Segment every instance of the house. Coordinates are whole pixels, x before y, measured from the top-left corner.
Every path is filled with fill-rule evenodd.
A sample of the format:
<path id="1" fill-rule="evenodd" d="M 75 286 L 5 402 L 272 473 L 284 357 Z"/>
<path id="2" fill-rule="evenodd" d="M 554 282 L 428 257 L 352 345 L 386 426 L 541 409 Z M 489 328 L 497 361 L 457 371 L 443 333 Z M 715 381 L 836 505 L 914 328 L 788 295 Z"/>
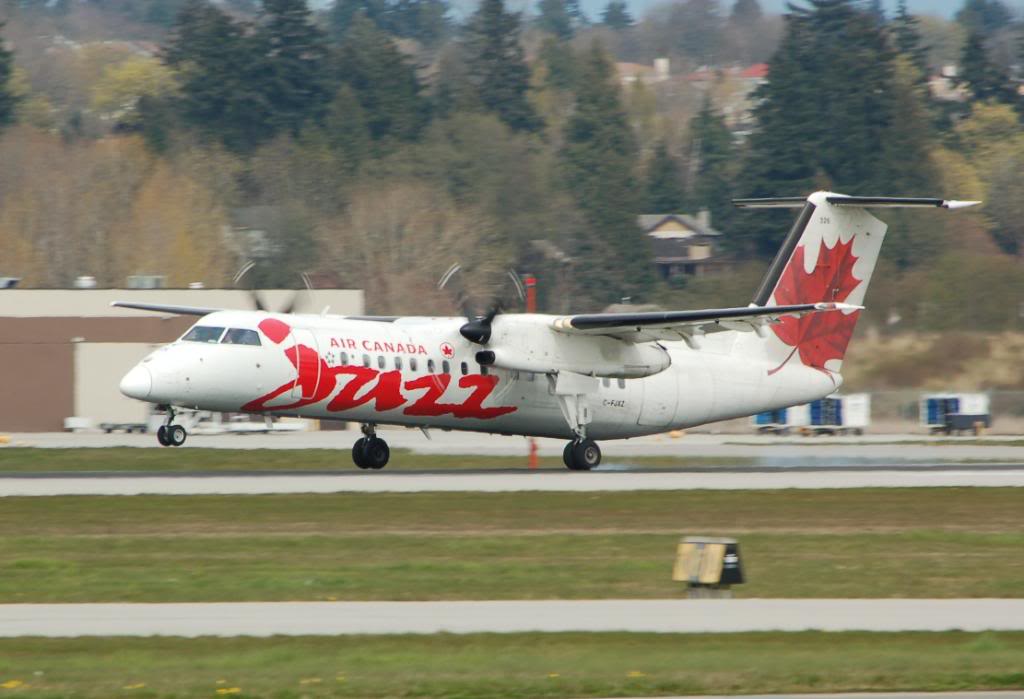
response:
<path id="1" fill-rule="evenodd" d="M 664 279 L 669 280 L 687 276 L 701 276 L 723 269 L 724 262 L 719 253 L 720 232 L 711 227 L 709 213 L 704 209 L 695 217 L 680 213 L 666 214 L 646 214 L 638 217 L 638 224 L 650 238 L 654 259 L 659 275 Z"/>
<path id="2" fill-rule="evenodd" d="M 626 87 L 639 83 L 647 85 L 664 82 L 670 78 L 670 63 L 668 58 L 656 58 L 652 67 L 642 64 L 623 62 L 619 62 L 614 65 L 621 85 Z"/>

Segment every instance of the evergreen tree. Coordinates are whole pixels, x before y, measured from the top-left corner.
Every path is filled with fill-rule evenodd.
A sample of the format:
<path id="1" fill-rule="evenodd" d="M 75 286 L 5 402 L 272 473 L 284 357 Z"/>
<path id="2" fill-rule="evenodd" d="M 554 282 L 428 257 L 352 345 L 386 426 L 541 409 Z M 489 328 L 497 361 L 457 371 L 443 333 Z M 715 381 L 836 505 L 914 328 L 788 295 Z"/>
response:
<path id="1" fill-rule="evenodd" d="M 884 25 L 886 22 L 886 17 L 884 8 L 881 0 L 867 0 L 867 5 L 866 10 L 869 15 L 874 18 L 879 25 Z"/>
<path id="2" fill-rule="evenodd" d="M 263 79 L 262 88 L 271 113 L 271 124 L 276 129 L 287 130 L 296 135 L 307 120 L 318 118 L 330 96 L 326 77 L 326 62 L 327 54 L 325 37 L 319 28 L 313 24 L 310 11 L 305 0 L 263 0 L 263 13 L 259 30 L 255 38 L 263 52 Z"/>
<path id="3" fill-rule="evenodd" d="M 576 58 L 570 44 L 548 37 L 543 43 L 539 52 L 539 58 L 547 69 L 547 84 L 559 90 L 566 91 L 572 90 L 576 83 Z"/>
<path id="4" fill-rule="evenodd" d="M 324 135 L 330 148 L 342 158 L 344 168 L 349 172 L 355 172 L 370 153 L 370 135 L 366 123 L 366 114 L 354 90 L 349 85 L 343 85 L 338 91 L 328 109 L 323 126 Z"/>
<path id="5" fill-rule="evenodd" d="M 479 102 L 485 110 L 495 114 L 512 129 L 522 131 L 537 131 L 544 126 L 528 99 L 530 73 L 520 41 L 520 18 L 518 14 L 507 12 L 503 0 L 482 0 L 480 7 L 471 19 L 467 31 L 466 46 L 468 75 L 478 94 Z"/>
<path id="6" fill-rule="evenodd" d="M 182 119 L 202 135 L 220 140 L 230 149 L 241 152 L 251 150 L 273 135 L 272 114 L 263 89 L 265 56 L 245 25 L 234 21 L 224 12 L 203 0 L 189 0 L 178 17 L 169 44 L 165 47 L 163 55 L 165 62 L 177 70 L 181 83 L 181 95 L 178 106 Z"/>
<path id="7" fill-rule="evenodd" d="M 13 92 L 10 84 L 13 71 L 13 53 L 5 48 L 4 41 L 0 37 L 0 129 L 14 121 L 16 108 L 19 98 Z M 0 21 L 0 32 L 4 28 L 4 23 Z"/>
<path id="8" fill-rule="evenodd" d="M 391 8 L 387 0 L 335 0 L 327 14 L 327 21 L 330 32 L 335 39 L 341 39 L 348 31 L 353 23 L 356 16 L 361 14 L 382 30 L 389 31 L 393 22 L 390 16 Z"/>
<path id="9" fill-rule="evenodd" d="M 757 0 L 736 0 L 731 10 L 730 17 L 730 21 L 734 24 L 745 27 L 754 27 L 760 22 L 763 16 L 762 8 Z"/>
<path id="10" fill-rule="evenodd" d="M 731 219 L 734 209 L 731 202 L 732 194 L 732 174 L 735 168 L 733 139 L 722 115 L 716 112 L 710 99 L 706 99 L 701 110 L 691 125 L 689 151 L 691 161 L 695 163 L 694 171 L 695 177 L 690 186 L 690 209 L 706 209 L 711 212 L 713 220 L 720 229 Z"/>
<path id="11" fill-rule="evenodd" d="M 920 73 L 919 82 L 926 82 L 929 73 L 928 60 L 928 48 L 923 45 L 921 35 L 918 27 L 919 20 L 908 12 L 906 0 L 899 0 L 898 4 L 897 13 L 891 25 L 891 29 L 895 45 L 898 51 L 907 58 Z"/>
<path id="12" fill-rule="evenodd" d="M 966 0 L 964 6 L 956 13 L 955 18 L 968 32 L 981 34 L 986 39 L 991 37 L 999 31 L 1009 25 L 1013 20 L 1012 14 L 1005 4 L 999 0 Z"/>
<path id="13" fill-rule="evenodd" d="M 356 97 L 364 115 L 366 127 L 372 139 L 377 142 L 413 140 L 417 137 L 429 118 L 429 105 L 422 95 L 422 88 L 413 67 L 387 34 L 376 28 L 370 20 L 358 14 L 339 50 L 336 66 L 338 80 L 349 87 Z"/>
<path id="14" fill-rule="evenodd" d="M 623 0 L 610 0 L 602 12 L 602 23 L 606 26 L 617 31 L 629 28 L 635 23 L 633 16 L 629 12 L 627 3 Z"/>
<path id="15" fill-rule="evenodd" d="M 989 59 L 983 36 L 975 31 L 969 35 L 964 47 L 961 58 L 960 82 L 967 85 L 971 92 L 973 101 L 995 100 L 1009 104 L 1016 102 L 1016 94 L 1010 86 L 1009 77 Z"/>
<path id="16" fill-rule="evenodd" d="M 563 40 L 571 39 L 574 34 L 573 22 L 568 10 L 565 0 L 539 0 L 538 7 L 537 27 L 544 31 L 548 32 Z"/>
<path id="17" fill-rule="evenodd" d="M 579 275 L 576 281 L 594 301 L 612 302 L 623 296 L 640 297 L 649 288 L 652 278 L 649 245 L 638 226 L 636 218 L 641 204 L 635 181 L 637 149 L 610 60 L 596 42 L 581 60 L 575 112 L 566 123 L 562 153 L 566 185 L 574 197 L 588 224 L 585 234 L 578 241 L 577 252 Z"/>
<path id="18" fill-rule="evenodd" d="M 684 210 L 685 201 L 679 164 L 669 151 L 666 144 L 662 141 L 656 147 L 651 161 L 648 166 L 645 187 L 645 213 L 658 214 L 678 213 Z"/>

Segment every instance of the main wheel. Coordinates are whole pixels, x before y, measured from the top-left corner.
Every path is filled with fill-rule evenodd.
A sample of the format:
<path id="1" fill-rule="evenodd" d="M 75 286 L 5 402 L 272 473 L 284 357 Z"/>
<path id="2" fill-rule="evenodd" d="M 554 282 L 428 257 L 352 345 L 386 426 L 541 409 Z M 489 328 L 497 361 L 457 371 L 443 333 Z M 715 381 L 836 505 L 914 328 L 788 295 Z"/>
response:
<path id="1" fill-rule="evenodd" d="M 352 450 L 352 459 L 356 466 L 361 469 L 365 469 L 369 468 L 366 458 L 365 453 L 367 438 L 361 436 L 354 444 Z"/>
<path id="2" fill-rule="evenodd" d="M 186 430 L 180 425 L 169 425 L 166 430 L 165 437 L 170 446 L 179 447 L 185 443 L 187 436 Z"/>
<path id="3" fill-rule="evenodd" d="M 574 442 L 568 442 L 565 447 L 563 451 L 563 461 L 566 467 L 570 469 L 574 469 L 573 454 L 573 450 Z"/>
<path id="4" fill-rule="evenodd" d="M 601 458 L 601 452 L 597 444 L 593 440 L 585 439 L 580 441 L 573 443 L 572 452 L 573 470 L 591 470 L 600 464 Z"/>
<path id="5" fill-rule="evenodd" d="M 382 469 L 388 462 L 390 454 L 390 450 L 386 442 L 380 438 L 375 437 L 368 440 L 364 448 L 364 456 L 367 467 L 376 470 Z"/>
<path id="6" fill-rule="evenodd" d="M 170 446 L 167 436 L 167 425 L 160 425 L 157 431 L 157 437 L 158 443 L 162 446 Z"/>

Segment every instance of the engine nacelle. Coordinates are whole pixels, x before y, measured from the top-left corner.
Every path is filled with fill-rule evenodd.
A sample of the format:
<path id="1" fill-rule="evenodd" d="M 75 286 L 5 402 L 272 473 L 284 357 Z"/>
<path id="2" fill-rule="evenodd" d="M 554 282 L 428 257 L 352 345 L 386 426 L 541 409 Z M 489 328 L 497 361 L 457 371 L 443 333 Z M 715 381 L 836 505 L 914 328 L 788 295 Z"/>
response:
<path id="1" fill-rule="evenodd" d="M 612 341 L 617 347 L 610 353 L 607 347 L 600 347 L 601 351 L 587 351 L 548 353 L 524 351 L 516 348 L 498 347 L 477 352 L 474 358 L 482 366 L 492 366 L 496 368 L 545 374 L 567 371 L 579 374 L 604 378 L 641 378 L 662 372 L 671 365 L 671 359 L 666 349 L 654 344 L 639 345 Z M 581 344 L 581 349 L 593 350 L 597 344 L 604 344 L 606 338 L 579 338 L 585 342 L 563 341 L 563 344 Z"/>

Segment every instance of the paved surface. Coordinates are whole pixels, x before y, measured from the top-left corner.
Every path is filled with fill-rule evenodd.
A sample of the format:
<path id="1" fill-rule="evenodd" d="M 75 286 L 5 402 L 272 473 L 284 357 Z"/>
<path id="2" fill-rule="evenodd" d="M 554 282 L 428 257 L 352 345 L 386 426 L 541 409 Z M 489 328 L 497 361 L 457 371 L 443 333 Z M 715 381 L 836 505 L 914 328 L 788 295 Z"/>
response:
<path id="1" fill-rule="evenodd" d="M 472 492 L 685 490 L 702 489 L 725 490 L 753 490 L 885 487 L 1024 487 L 1024 469 L 974 469 L 948 470 L 837 471 L 643 472 L 600 472 L 578 473 L 565 471 L 477 472 L 418 473 L 414 472 L 347 472 L 331 475 L 318 474 L 166 475 L 139 475 L 81 474 L 50 477 L 0 477 L 0 496 L 113 495 L 158 494 L 162 495 L 338 493 L 349 492 Z"/>
<path id="2" fill-rule="evenodd" d="M 624 440 L 599 442 L 607 463 L 619 456 L 665 456 L 752 460 L 761 466 L 836 465 L 957 461 L 1003 461 L 1024 462 L 1024 441 L 1024 437 L 986 437 L 980 447 L 974 438 L 936 438 L 925 435 L 870 435 L 862 437 L 761 437 L 750 434 L 717 434 L 687 433 L 674 437 L 668 434 Z M 429 440 L 417 429 L 393 428 L 379 431 L 393 448 L 405 448 L 421 454 L 465 454 L 522 456 L 525 461 L 528 450 L 528 439 L 519 437 L 433 430 Z M 184 451 L 191 447 L 244 449 L 251 448 L 298 449 L 317 448 L 338 450 L 346 465 L 351 447 L 360 434 L 351 431 L 334 431 L 267 434 L 190 435 Z M 85 433 L 35 433 L 31 434 L 11 434 L 9 446 L 31 446 L 43 448 L 61 448 L 125 446 L 158 448 L 154 435 Z M 560 457 L 565 444 L 563 440 L 537 439 L 540 454 Z"/>
<path id="3" fill-rule="evenodd" d="M 745 695 L 741 699 L 1024 699 L 1024 691 L 980 691 L 978 692 L 943 692 L 939 693 L 917 692 L 882 692 L 860 693 L 828 693 L 806 694 Z M 697 696 L 660 697 L 659 699 L 737 699 L 736 695 L 728 696 L 703 695 Z"/>
<path id="4" fill-rule="evenodd" d="M 1024 600 L 992 599 L 942 600 L 817 600 L 737 599 L 733 600 L 617 600 L 401 602 L 307 602 L 167 604 L 70 604 L 0 605 L 0 636 L 201 636 L 205 635 L 236 636 L 431 633 L 609 631 L 656 632 L 716 632 L 829 630 L 903 631 L 984 630 L 1024 630 Z"/>

